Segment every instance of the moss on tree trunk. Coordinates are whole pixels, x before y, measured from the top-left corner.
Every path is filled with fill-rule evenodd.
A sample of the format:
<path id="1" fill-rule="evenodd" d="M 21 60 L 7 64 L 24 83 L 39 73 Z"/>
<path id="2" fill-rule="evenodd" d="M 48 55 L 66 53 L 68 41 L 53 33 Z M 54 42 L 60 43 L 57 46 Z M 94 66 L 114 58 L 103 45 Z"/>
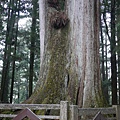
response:
<path id="1" fill-rule="evenodd" d="M 41 45 L 43 57 L 41 63 L 40 78 L 37 84 L 35 91 L 32 95 L 26 102 L 29 103 L 58 103 L 62 100 L 68 100 L 73 104 L 77 104 L 81 107 L 94 107 L 103 106 L 104 102 L 102 94 L 100 77 L 99 56 L 99 41 L 98 37 L 99 31 L 99 19 L 98 21 L 99 15 L 98 16 L 99 8 L 99 4 L 95 0 L 85 1 L 75 0 L 69 1 L 71 0 L 65 0 L 65 7 L 59 10 L 48 5 L 48 2 L 43 0 L 44 7 L 42 6 L 44 12 L 40 12 L 46 14 L 42 16 L 46 22 L 43 27 L 41 22 L 42 29 L 41 29 L 40 35 L 44 35 L 41 38 L 41 43 L 44 42 L 43 48 Z M 62 17 L 54 18 L 57 16 L 53 16 L 55 12 L 62 12 L 66 13 Z M 58 18 L 66 20 L 66 14 L 70 20 L 68 24 L 64 24 L 65 21 L 59 21 Z M 51 19 L 56 19 L 52 22 L 51 26 Z M 40 19 L 43 23 L 42 19 Z"/>

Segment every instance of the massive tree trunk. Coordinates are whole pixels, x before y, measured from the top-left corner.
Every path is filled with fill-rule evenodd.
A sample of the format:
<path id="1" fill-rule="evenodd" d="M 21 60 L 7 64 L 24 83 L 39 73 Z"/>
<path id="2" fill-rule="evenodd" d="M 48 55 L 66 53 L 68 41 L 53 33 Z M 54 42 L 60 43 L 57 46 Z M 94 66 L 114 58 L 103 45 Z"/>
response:
<path id="1" fill-rule="evenodd" d="M 100 75 L 99 60 L 99 1 L 93 0 L 59 0 L 60 3 L 54 2 L 58 0 L 41 0 L 39 1 L 40 9 L 40 30 L 41 52 L 41 61 L 40 78 L 37 84 L 35 91 L 32 95 L 27 102 L 30 103 L 59 103 L 60 100 L 69 100 L 72 104 L 77 104 L 81 107 L 94 107 L 102 105 L 101 87 Z M 54 4 L 50 2 L 53 1 Z"/>

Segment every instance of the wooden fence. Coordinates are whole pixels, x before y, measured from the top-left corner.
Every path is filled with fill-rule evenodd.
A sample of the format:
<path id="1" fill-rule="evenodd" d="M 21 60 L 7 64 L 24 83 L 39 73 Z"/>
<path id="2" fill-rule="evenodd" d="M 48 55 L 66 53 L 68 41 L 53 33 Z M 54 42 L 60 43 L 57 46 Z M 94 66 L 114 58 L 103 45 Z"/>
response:
<path id="1" fill-rule="evenodd" d="M 120 106 L 115 106 L 107 108 L 80 108 L 76 105 L 68 105 L 70 104 L 66 101 L 61 101 L 60 104 L 0 104 L 0 111 L 7 110 L 15 111 L 18 110 L 23 110 L 27 108 L 34 112 L 36 110 L 51 110 L 58 111 L 59 115 L 35 115 L 40 119 L 51 119 L 68 120 L 83 120 L 87 115 L 87 119 L 85 120 L 93 120 L 94 116 L 99 112 L 101 112 L 102 115 L 108 120 L 120 120 Z M 16 117 L 19 113 L 15 114 L 6 114 L 1 112 L 0 114 L 0 118 L 8 118 L 12 119 Z"/>

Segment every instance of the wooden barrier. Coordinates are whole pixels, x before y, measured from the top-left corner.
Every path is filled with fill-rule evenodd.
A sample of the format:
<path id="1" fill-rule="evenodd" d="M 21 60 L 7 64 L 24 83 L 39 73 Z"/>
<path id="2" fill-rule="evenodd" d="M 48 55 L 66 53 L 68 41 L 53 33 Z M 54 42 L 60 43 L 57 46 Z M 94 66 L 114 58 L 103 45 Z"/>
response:
<path id="1" fill-rule="evenodd" d="M 78 115 L 79 117 L 78 112 L 78 106 L 76 105 L 72 105 L 70 106 L 70 110 L 69 114 L 70 120 L 78 120 Z"/>
<path id="2" fill-rule="evenodd" d="M 116 116 L 117 120 L 120 120 L 120 105 L 116 105 L 112 106 L 116 109 Z"/>
<path id="3" fill-rule="evenodd" d="M 23 110 L 27 108 L 31 110 L 31 111 L 38 110 L 54 110 L 59 111 L 59 115 L 35 115 L 40 119 L 51 119 L 68 120 L 80 120 L 78 119 L 82 120 L 84 117 L 85 116 L 92 116 L 92 119 L 90 118 L 92 120 L 93 120 L 93 119 L 98 112 L 102 112 L 100 113 L 108 120 L 120 120 L 120 106 L 115 106 L 107 108 L 80 108 L 76 105 L 68 105 L 70 104 L 66 101 L 61 101 L 60 104 L 0 104 L 0 110 Z M 18 115 L 16 114 L 4 114 L 0 113 L 0 118 L 14 118 Z"/>
<path id="4" fill-rule="evenodd" d="M 117 111 L 115 110 L 118 110 L 114 107 L 104 108 L 78 108 L 78 106 L 72 105 L 70 105 L 70 120 L 78 120 L 78 118 L 81 120 L 85 120 L 83 119 L 88 120 L 93 120 L 93 119 L 96 115 L 96 113 L 97 115 L 99 111 L 103 116 L 106 116 L 104 117 L 108 120 L 120 120 L 120 119 L 116 119 L 116 116 L 115 118 Z M 87 118 L 87 119 L 84 118 L 88 117 Z M 118 114 L 119 115 L 120 117 L 120 114 Z"/>
<path id="5" fill-rule="evenodd" d="M 92 119 L 95 120 L 108 120 L 106 119 L 105 119 L 103 115 L 102 116 L 101 112 L 97 112 L 99 113 Z"/>
<path id="6" fill-rule="evenodd" d="M 68 114 L 69 110 L 69 105 L 67 101 L 62 101 L 60 104 L 60 120 L 68 120 L 68 116 L 69 112 Z"/>
<path id="7" fill-rule="evenodd" d="M 23 110 L 27 108 L 29 108 L 31 110 L 60 110 L 60 104 L 0 104 L 0 109 L 3 110 Z M 37 115 L 38 118 L 43 119 L 60 119 L 60 117 L 59 116 L 49 115 Z M 0 118 L 13 118 L 17 116 L 16 114 L 0 114 Z M 61 102 L 62 104 L 62 101 Z"/>

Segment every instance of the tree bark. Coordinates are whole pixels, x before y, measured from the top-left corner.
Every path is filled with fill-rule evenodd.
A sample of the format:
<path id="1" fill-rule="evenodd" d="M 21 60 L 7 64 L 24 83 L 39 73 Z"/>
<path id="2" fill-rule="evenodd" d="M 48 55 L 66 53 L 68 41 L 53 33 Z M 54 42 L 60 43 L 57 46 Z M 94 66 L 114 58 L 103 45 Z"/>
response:
<path id="1" fill-rule="evenodd" d="M 41 52 L 41 61 L 40 78 L 38 82 L 35 90 L 32 96 L 25 102 L 32 103 L 58 103 L 62 100 L 67 100 L 74 104 L 78 104 L 81 107 L 95 107 L 103 105 L 101 90 L 100 72 L 99 61 L 99 1 L 93 0 L 65 0 L 64 8 L 62 5 L 62 10 L 57 10 L 54 6 L 54 8 L 49 5 L 47 0 L 39 0 L 40 10 L 40 30 Z M 69 22 L 64 27 L 57 29 L 51 26 L 51 20 L 55 18 L 55 12 L 62 12 L 64 11 L 69 20 Z M 56 7 L 61 9 L 61 4 L 64 0 L 60 0 L 60 6 Z"/>
<path id="2" fill-rule="evenodd" d="M 118 63 L 118 75 L 117 73 L 118 79 L 119 91 L 119 95 L 118 100 L 119 98 L 119 105 L 120 103 L 120 48 L 119 50 L 120 44 L 120 33 L 119 35 L 120 31 L 120 27 L 118 25 L 117 27 L 117 40 L 118 46 L 116 47 L 118 47 L 117 51 Z M 116 18 L 117 24 L 120 24 L 120 14 L 119 16 L 120 12 L 119 10 L 120 6 L 120 1 L 117 1 L 117 5 L 115 6 L 117 6 L 116 10 L 117 8 L 117 13 Z"/>
<path id="3" fill-rule="evenodd" d="M 115 5 L 115 0 L 111 0 L 111 37 L 110 42 L 111 56 L 111 73 L 112 87 L 112 105 L 117 105 L 117 72 L 116 57 L 116 51 L 115 48 L 116 50 L 116 46 L 115 33 L 116 33 L 115 26 L 115 9 L 116 3 Z"/>
<path id="4" fill-rule="evenodd" d="M 19 17 L 20 17 L 20 11 L 19 10 L 20 9 L 20 0 L 16 1 L 16 3 L 15 3 L 15 11 L 17 11 L 18 15 L 15 14 L 15 19 L 16 19 L 16 25 L 13 26 L 15 27 L 15 31 L 14 31 L 15 32 L 14 40 L 12 44 L 13 44 L 14 47 L 14 52 L 13 52 L 13 62 L 12 62 L 12 77 L 11 76 L 10 103 L 12 103 L 13 100 L 13 88 L 14 88 L 14 81 L 15 81 L 15 67 L 16 67 L 15 61 L 16 61 L 16 49 L 17 49 L 17 40 L 18 38 L 17 37 L 18 36 L 18 21 L 19 21 Z M 18 11 L 17 11 L 18 8 Z M 15 24 L 15 23 L 14 23 Z"/>
<path id="5" fill-rule="evenodd" d="M 34 67 L 34 60 L 35 52 L 34 54 L 35 50 L 35 46 L 36 34 L 36 27 L 37 13 L 37 2 L 39 1 L 32 0 L 33 9 L 32 12 L 32 19 L 31 34 L 31 38 L 29 39 L 31 39 L 30 54 L 30 61 L 29 76 L 29 95 L 30 97 L 33 91 L 33 81 Z"/>

